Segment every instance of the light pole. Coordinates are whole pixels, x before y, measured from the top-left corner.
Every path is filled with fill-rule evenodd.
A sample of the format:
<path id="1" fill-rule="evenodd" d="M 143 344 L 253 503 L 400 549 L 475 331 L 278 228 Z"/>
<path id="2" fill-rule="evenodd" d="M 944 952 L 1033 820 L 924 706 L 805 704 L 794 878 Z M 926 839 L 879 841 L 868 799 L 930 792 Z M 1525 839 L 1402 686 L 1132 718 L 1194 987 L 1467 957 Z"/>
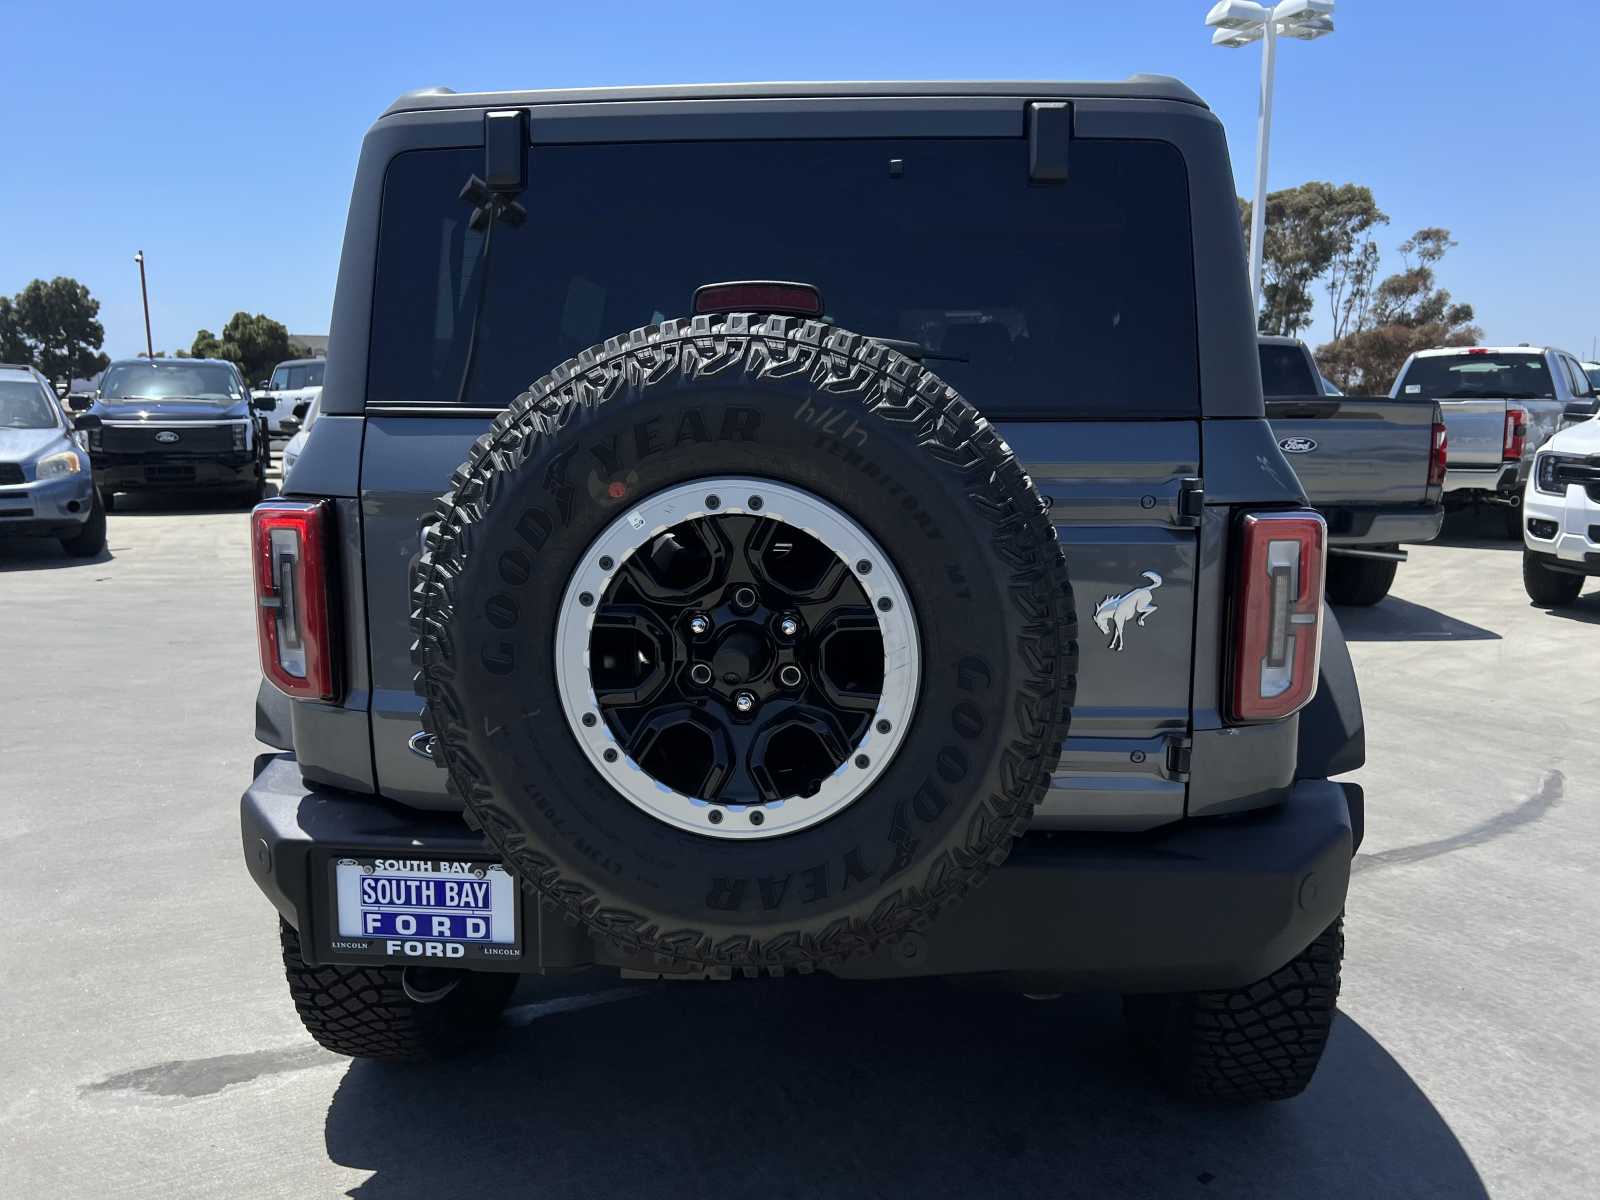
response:
<path id="1" fill-rule="evenodd" d="M 1212 44 L 1238 49 L 1261 39 L 1263 46 L 1256 155 L 1255 193 L 1252 205 L 1249 253 L 1249 271 L 1254 310 L 1258 317 L 1261 309 L 1266 191 L 1273 87 L 1277 38 L 1281 36 L 1310 41 L 1332 32 L 1334 0 L 1282 0 L 1271 7 L 1249 0 L 1218 0 L 1206 17 L 1206 25 L 1213 28 Z"/>
<path id="2" fill-rule="evenodd" d="M 141 291 L 147 339 L 147 357 L 152 361 L 154 357 L 147 290 L 144 255 L 141 249 L 133 258 L 139 267 L 141 286 Z"/>

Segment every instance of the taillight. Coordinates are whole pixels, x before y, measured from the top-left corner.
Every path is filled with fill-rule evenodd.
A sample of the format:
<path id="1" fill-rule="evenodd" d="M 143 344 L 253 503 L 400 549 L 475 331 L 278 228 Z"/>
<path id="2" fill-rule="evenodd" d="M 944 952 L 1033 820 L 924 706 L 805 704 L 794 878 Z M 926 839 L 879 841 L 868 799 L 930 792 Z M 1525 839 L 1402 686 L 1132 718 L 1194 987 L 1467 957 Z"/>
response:
<path id="1" fill-rule="evenodd" d="M 1326 529 L 1322 516 L 1308 512 L 1247 514 L 1240 525 L 1241 543 L 1230 711 L 1231 719 L 1242 722 L 1269 721 L 1289 716 L 1310 701 L 1316 690 L 1321 646 Z"/>
<path id="2" fill-rule="evenodd" d="M 257 506 L 252 513 L 252 540 L 259 651 L 263 674 L 279 689 L 292 697 L 331 700 L 336 695 L 329 590 L 329 502 L 270 501 Z"/>
<path id="3" fill-rule="evenodd" d="M 1427 479 L 1427 487 L 1442 487 L 1446 477 L 1448 444 L 1447 427 L 1441 422 L 1434 422 L 1433 427 L 1433 437 Z"/>
<path id="4" fill-rule="evenodd" d="M 1505 420 L 1503 442 L 1503 461 L 1520 461 L 1523 454 L 1525 437 L 1527 430 L 1527 416 L 1526 411 L 1515 407 L 1508 407 L 1505 412 Z"/>

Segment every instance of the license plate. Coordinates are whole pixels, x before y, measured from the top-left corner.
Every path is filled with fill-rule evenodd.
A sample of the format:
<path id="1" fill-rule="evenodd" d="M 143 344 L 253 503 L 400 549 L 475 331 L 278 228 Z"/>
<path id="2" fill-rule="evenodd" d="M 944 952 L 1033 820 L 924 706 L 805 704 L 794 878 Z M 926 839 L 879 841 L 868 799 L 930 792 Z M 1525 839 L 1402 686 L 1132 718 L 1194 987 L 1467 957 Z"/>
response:
<path id="1" fill-rule="evenodd" d="M 517 883 L 499 863 L 427 858 L 341 857 L 333 861 L 334 925 L 330 948 L 339 957 L 359 956 L 409 960 L 424 959 L 467 965 L 473 961 L 516 959 L 520 954 Z"/>

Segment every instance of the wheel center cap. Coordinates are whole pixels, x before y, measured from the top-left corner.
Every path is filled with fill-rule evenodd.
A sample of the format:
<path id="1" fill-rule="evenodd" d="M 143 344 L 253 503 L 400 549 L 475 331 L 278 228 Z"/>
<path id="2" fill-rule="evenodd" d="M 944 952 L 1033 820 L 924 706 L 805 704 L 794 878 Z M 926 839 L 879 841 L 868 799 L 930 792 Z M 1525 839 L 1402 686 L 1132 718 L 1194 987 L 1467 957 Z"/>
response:
<path id="1" fill-rule="evenodd" d="M 743 683 L 755 678 L 764 672 L 770 663 L 771 656 L 766 638 L 757 630 L 748 626 L 735 626 L 720 638 L 710 663 L 716 677 L 729 684 Z"/>

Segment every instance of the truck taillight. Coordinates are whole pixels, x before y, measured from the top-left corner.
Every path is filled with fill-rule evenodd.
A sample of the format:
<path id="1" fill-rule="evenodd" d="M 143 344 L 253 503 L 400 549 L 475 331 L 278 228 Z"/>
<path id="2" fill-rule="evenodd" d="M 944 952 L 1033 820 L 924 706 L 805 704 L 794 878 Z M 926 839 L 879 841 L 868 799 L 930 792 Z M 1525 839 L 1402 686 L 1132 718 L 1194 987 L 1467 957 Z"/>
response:
<path id="1" fill-rule="evenodd" d="M 1446 477 L 1448 444 L 1447 427 L 1441 422 L 1435 422 L 1433 426 L 1432 443 L 1427 480 L 1427 487 L 1442 487 Z"/>
<path id="2" fill-rule="evenodd" d="M 1527 416 L 1526 411 L 1515 407 L 1507 407 L 1505 414 L 1505 421 L 1503 443 L 1503 461 L 1520 461 L 1523 455 L 1525 438 L 1527 430 Z"/>
<path id="3" fill-rule="evenodd" d="M 1229 715 L 1236 722 L 1274 721 L 1290 715 L 1309 702 L 1316 690 L 1321 646 L 1326 529 L 1322 516 L 1311 512 L 1246 514 L 1241 523 L 1240 566 Z"/>
<path id="4" fill-rule="evenodd" d="M 259 504 L 252 513 L 252 547 L 259 650 L 263 674 L 279 689 L 292 697 L 331 700 L 335 695 L 334 666 L 329 588 L 329 502 L 278 501 Z"/>

